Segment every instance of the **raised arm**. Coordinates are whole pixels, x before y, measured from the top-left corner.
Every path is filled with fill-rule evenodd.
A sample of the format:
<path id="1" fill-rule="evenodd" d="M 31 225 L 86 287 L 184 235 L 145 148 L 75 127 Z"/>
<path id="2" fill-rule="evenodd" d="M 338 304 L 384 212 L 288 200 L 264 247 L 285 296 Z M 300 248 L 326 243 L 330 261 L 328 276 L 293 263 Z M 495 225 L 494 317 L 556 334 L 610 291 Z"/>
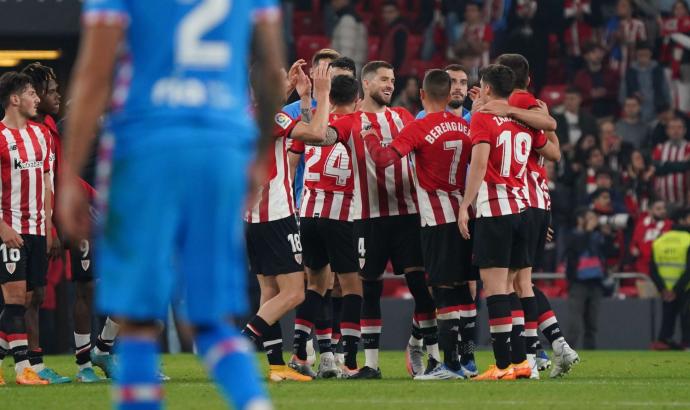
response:
<path id="1" fill-rule="evenodd" d="M 291 133 L 291 138 L 299 140 L 312 145 L 334 145 L 337 139 L 337 133 L 328 127 L 328 123 L 330 110 L 330 103 L 329 98 L 331 83 L 331 69 L 327 63 L 323 62 L 314 69 L 314 92 L 317 102 L 316 112 L 310 122 L 300 121 L 294 128 Z M 335 133 L 335 137 L 328 135 Z M 332 141 L 331 143 L 326 143 Z"/>

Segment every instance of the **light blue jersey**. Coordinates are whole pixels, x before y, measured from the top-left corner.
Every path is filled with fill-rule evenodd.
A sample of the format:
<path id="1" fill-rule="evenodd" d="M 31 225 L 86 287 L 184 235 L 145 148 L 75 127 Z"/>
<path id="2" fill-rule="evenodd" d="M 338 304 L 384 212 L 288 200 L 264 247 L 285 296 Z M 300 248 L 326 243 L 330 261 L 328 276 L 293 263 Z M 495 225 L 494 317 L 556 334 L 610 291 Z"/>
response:
<path id="1" fill-rule="evenodd" d="M 226 317 L 247 312 L 246 273 L 242 217 L 248 164 L 253 155 L 253 143 L 257 135 L 253 119 L 247 109 L 249 104 L 248 63 L 252 31 L 257 18 L 277 15 L 275 0 L 88 0 L 84 4 L 84 24 L 126 24 L 125 35 L 113 82 L 112 103 L 106 126 L 114 147 L 107 208 L 99 241 L 97 263 L 100 279 L 97 302 L 102 312 L 115 316 L 145 320 L 165 317 L 172 297 L 183 299 L 188 321 L 199 324 L 216 323 Z"/>
<path id="2" fill-rule="evenodd" d="M 113 85 L 111 107 L 108 123 L 113 132 L 140 123 L 157 127 L 195 124 L 195 126 L 242 131 L 232 134 L 226 133 L 226 138 L 252 141 L 256 135 L 253 122 L 246 108 L 249 104 L 248 79 L 248 57 L 254 19 L 264 13 L 276 12 L 275 0 L 86 0 L 83 11 L 85 24 L 95 21 L 118 21 L 126 24 L 126 39 L 119 52 Z M 173 138 L 194 138 L 190 135 L 177 135 Z M 117 144 L 129 143 L 121 137 Z"/>

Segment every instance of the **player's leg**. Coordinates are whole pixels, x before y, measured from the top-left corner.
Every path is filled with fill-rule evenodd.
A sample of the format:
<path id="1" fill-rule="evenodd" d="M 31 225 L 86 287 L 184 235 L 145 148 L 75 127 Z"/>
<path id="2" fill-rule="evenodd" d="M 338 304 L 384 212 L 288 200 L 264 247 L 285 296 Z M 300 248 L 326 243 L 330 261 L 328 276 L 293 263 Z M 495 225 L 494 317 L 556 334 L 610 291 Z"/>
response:
<path id="1" fill-rule="evenodd" d="M 331 299 L 330 303 L 332 322 L 331 349 L 334 353 L 336 357 L 336 361 L 339 366 L 344 365 L 344 358 L 343 347 L 341 342 L 342 338 L 342 334 L 341 321 L 344 310 L 344 300 L 338 275 L 334 275 L 334 286 L 331 293 Z M 357 275 L 357 278 L 360 282 L 360 307 L 357 311 L 361 311 L 361 280 Z M 357 328 L 359 333 L 359 319 L 361 312 L 359 312 L 357 316 Z"/>
<path id="2" fill-rule="evenodd" d="M 41 378 L 52 384 L 70 383 L 70 378 L 58 374 L 52 369 L 43 364 L 43 353 L 40 345 L 39 312 L 45 298 L 45 291 L 47 282 L 48 264 L 46 237 L 35 235 L 23 235 L 27 256 L 27 282 L 26 305 L 26 321 L 29 345 L 29 360 L 33 368 Z"/>
<path id="3" fill-rule="evenodd" d="M 380 337 L 382 326 L 382 319 L 380 302 L 383 290 L 382 276 L 389 258 L 389 243 L 384 239 L 386 234 L 385 227 L 382 223 L 382 218 L 355 221 L 353 230 L 359 263 L 362 282 L 362 306 L 360 322 L 361 342 L 365 357 L 365 365 L 355 374 L 349 378 L 358 379 L 381 378 L 378 359 L 379 355 Z"/>
<path id="4" fill-rule="evenodd" d="M 477 309 L 475 301 L 477 293 L 476 284 L 479 279 L 479 271 L 473 262 L 473 253 L 474 229 L 475 221 L 471 219 L 469 226 L 471 237 L 468 241 L 460 236 L 461 246 L 458 253 L 460 260 L 458 265 L 462 267 L 462 276 L 459 284 L 453 289 L 455 301 L 458 301 L 459 307 L 458 351 L 460 358 L 460 362 L 463 374 L 467 377 L 474 377 L 478 375 L 478 371 L 475 360 L 474 354 L 477 329 L 476 327 Z M 457 228 L 454 229 L 453 234 L 457 233 Z"/>
<path id="5" fill-rule="evenodd" d="M 180 313 L 193 325 L 198 354 L 207 371 L 213 378 L 227 402 L 237 409 L 266 409 L 271 407 L 257 368 L 251 344 L 227 320 L 246 312 L 248 305 L 244 248 L 242 237 L 242 224 L 238 217 L 242 211 L 246 176 L 244 172 L 249 152 L 223 144 L 219 146 L 197 146 L 184 156 L 187 162 L 193 165 L 185 177 L 187 187 L 181 194 L 183 219 L 176 237 L 178 242 L 178 265 L 186 310 Z M 212 158 L 223 160 L 208 160 Z"/>
<path id="6" fill-rule="evenodd" d="M 426 280 L 420 234 L 420 223 L 418 215 L 390 217 L 389 221 L 394 225 L 392 233 L 388 239 L 393 243 L 391 260 L 396 274 L 404 273 L 407 284 L 415 303 L 414 314 L 413 318 L 419 329 L 418 335 L 413 334 L 408 342 L 408 351 L 420 350 L 422 341 L 426 347 L 429 361 L 426 369 L 434 368 L 441 360 L 438 343 L 438 331 L 436 319 L 436 308 Z M 416 362 L 413 354 L 407 354 L 411 362 Z M 412 363 L 411 367 L 417 367 L 419 363 L 418 359 L 416 365 Z M 419 334 L 423 339 L 418 339 Z"/>

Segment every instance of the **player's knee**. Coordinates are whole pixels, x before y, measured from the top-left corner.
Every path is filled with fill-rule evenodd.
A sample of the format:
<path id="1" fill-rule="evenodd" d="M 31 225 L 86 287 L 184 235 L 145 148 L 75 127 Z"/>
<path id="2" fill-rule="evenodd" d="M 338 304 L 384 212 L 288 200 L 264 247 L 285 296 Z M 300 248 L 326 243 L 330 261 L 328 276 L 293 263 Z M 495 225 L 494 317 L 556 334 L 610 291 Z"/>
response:
<path id="1" fill-rule="evenodd" d="M 286 302 L 290 306 L 290 310 L 291 309 L 299 305 L 303 302 L 305 298 L 305 292 L 301 289 L 289 289 L 291 290 L 286 290 L 280 293 L 284 293 Z"/>

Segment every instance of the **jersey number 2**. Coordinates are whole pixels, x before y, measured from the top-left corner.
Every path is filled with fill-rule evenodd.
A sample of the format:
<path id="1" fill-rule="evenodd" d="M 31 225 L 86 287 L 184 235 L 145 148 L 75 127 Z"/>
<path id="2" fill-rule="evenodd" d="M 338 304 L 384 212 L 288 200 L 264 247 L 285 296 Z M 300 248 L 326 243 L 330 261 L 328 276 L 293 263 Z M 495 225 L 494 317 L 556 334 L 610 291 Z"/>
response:
<path id="1" fill-rule="evenodd" d="M 220 24 L 230 12 L 232 0 L 203 0 L 180 21 L 176 35 L 176 49 L 175 56 L 177 64 L 182 66 L 203 69 L 222 69 L 228 65 L 231 57 L 231 48 L 227 42 L 221 41 L 201 40 L 205 35 Z"/>

